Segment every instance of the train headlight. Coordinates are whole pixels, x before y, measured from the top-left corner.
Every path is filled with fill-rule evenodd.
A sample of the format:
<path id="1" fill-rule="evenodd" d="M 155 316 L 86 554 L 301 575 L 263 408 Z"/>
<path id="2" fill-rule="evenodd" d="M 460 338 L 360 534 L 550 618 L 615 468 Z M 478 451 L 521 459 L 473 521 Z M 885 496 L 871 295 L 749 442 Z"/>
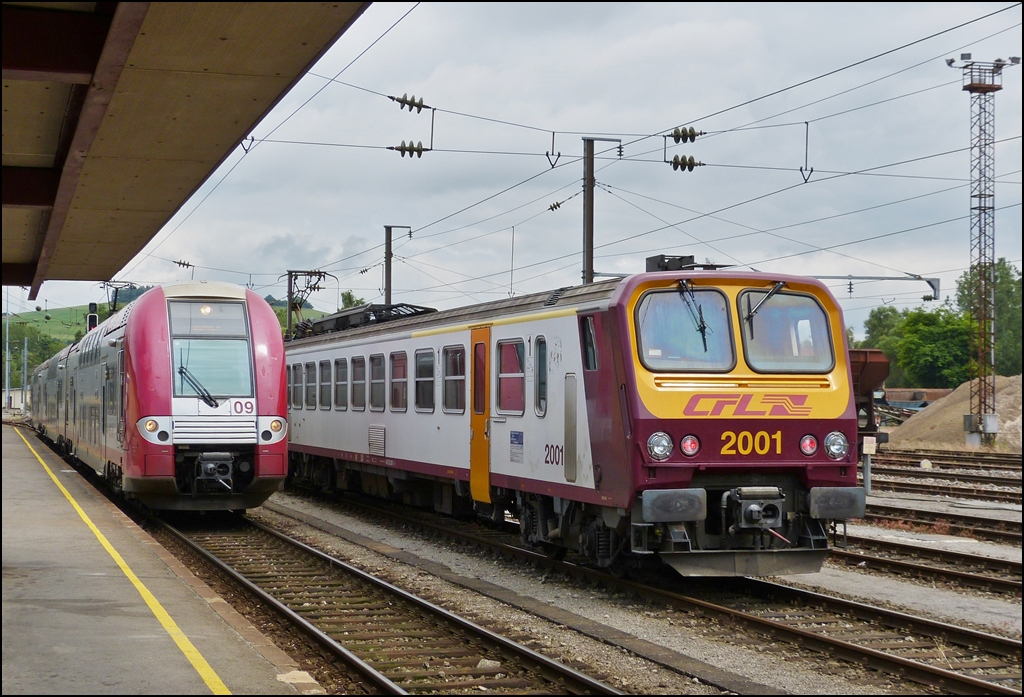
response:
<path id="1" fill-rule="evenodd" d="M 812 435 L 808 434 L 801 438 L 799 446 L 802 453 L 807 456 L 810 456 L 816 453 L 818 446 L 816 438 Z"/>
<path id="2" fill-rule="evenodd" d="M 700 443 L 696 436 L 692 435 L 685 435 L 680 443 L 681 450 L 685 456 L 692 457 L 696 455 L 700 448 Z"/>
<path id="3" fill-rule="evenodd" d="M 144 427 L 147 431 L 151 433 L 157 430 L 159 425 L 157 421 L 153 419 L 150 419 L 145 422 Z"/>
<path id="4" fill-rule="evenodd" d="M 824 447 L 827 455 L 832 459 L 838 460 L 846 456 L 849 446 L 848 440 L 844 434 L 838 431 L 833 431 L 826 436 L 824 440 Z"/>
<path id="5" fill-rule="evenodd" d="M 650 455 L 654 460 L 661 461 L 666 460 L 671 454 L 673 447 L 673 443 L 671 438 L 668 434 L 659 431 L 651 435 L 647 442 L 647 448 Z"/>
<path id="6" fill-rule="evenodd" d="M 280 432 L 283 427 L 283 421 L 275 419 L 270 424 L 270 429 L 275 432 Z"/>

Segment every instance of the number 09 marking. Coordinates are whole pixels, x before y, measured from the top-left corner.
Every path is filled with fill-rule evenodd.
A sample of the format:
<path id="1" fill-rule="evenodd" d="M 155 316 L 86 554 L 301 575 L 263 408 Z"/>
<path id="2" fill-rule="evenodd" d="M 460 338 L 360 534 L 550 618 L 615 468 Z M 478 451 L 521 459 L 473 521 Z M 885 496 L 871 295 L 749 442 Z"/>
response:
<path id="1" fill-rule="evenodd" d="M 232 410 L 234 414 L 240 414 L 251 415 L 255 413 L 255 406 L 253 400 L 235 400 L 232 404 Z"/>
<path id="2" fill-rule="evenodd" d="M 759 455 L 767 455 L 771 449 L 772 442 L 774 442 L 774 454 L 781 455 L 782 451 L 782 435 L 780 430 L 772 434 L 762 431 L 754 433 L 743 431 L 737 433 L 730 431 L 724 431 L 721 436 L 723 443 L 720 453 L 724 455 L 748 455 L 753 452 Z"/>

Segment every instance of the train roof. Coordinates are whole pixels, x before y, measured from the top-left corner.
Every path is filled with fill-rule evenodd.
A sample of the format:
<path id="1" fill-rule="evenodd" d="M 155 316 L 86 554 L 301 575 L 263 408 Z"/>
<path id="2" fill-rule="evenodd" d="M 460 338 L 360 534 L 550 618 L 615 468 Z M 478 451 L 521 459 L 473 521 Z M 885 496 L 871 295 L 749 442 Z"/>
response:
<path id="1" fill-rule="evenodd" d="M 575 307 L 606 304 L 621 280 L 617 278 L 590 284 L 563 288 L 441 311 L 434 311 L 430 308 L 417 308 L 425 311 L 409 316 L 396 316 L 386 317 L 384 312 L 379 312 L 383 320 L 335 331 L 330 331 L 292 340 L 288 345 L 305 346 L 344 339 L 396 332 L 411 332 L 441 325 L 450 325 L 482 323 L 500 317 L 539 312 L 567 307 Z M 345 322 L 334 322 L 364 311 L 389 307 L 380 305 L 368 305 L 352 308 L 317 320 L 314 325 L 325 329 L 334 323 L 341 327 Z"/>
<path id="2" fill-rule="evenodd" d="M 624 296 L 628 296 L 637 285 L 653 278 L 673 279 L 711 277 L 724 280 L 735 279 L 766 284 L 778 281 L 816 286 L 828 294 L 827 288 L 820 281 L 807 277 L 783 274 L 715 269 L 649 272 L 548 291 L 440 311 L 412 305 L 365 305 L 344 310 L 307 324 L 313 335 L 295 338 L 287 343 L 291 346 L 312 346 L 322 343 L 383 334 L 420 331 L 440 326 L 481 324 L 503 317 L 562 309 L 602 309 Z M 362 313 L 365 317 L 352 321 Z M 397 308 L 415 308 L 403 310 Z"/>

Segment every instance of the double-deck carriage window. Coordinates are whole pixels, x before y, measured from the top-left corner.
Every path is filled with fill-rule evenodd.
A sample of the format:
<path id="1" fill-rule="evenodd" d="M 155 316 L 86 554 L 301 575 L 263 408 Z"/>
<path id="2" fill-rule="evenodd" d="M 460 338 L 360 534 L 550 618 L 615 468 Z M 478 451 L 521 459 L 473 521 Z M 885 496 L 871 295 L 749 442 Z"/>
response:
<path id="1" fill-rule="evenodd" d="M 286 396 L 287 408 L 291 409 L 292 405 L 292 370 L 291 366 L 286 366 L 285 370 L 287 383 L 286 388 Z"/>
<path id="2" fill-rule="evenodd" d="M 408 380 L 407 357 L 406 352 L 390 353 L 390 407 L 392 411 L 407 411 Z"/>
<path id="3" fill-rule="evenodd" d="M 446 412 L 461 413 L 465 412 L 465 386 L 466 380 L 465 347 L 459 347 L 444 348 L 444 394 L 443 409 Z"/>
<path id="4" fill-rule="evenodd" d="M 415 407 L 417 411 L 433 412 L 435 399 L 434 386 L 434 353 L 432 349 L 425 349 L 415 351 Z"/>
<path id="5" fill-rule="evenodd" d="M 307 409 L 316 409 L 317 385 L 316 363 L 308 361 L 305 365 L 305 405 Z"/>
<path id="6" fill-rule="evenodd" d="M 351 362 L 352 372 L 351 406 L 353 410 L 365 411 L 366 403 L 366 370 L 365 357 L 360 356 L 358 357 L 353 357 Z"/>
<path id="7" fill-rule="evenodd" d="M 292 407 L 295 409 L 302 409 L 303 397 L 303 389 L 302 364 L 294 364 L 292 367 Z"/>
<path id="8" fill-rule="evenodd" d="M 745 355 L 750 368 L 758 372 L 825 373 L 831 371 L 835 363 L 831 334 L 827 315 L 822 307 L 813 296 L 787 292 L 778 292 L 765 299 L 768 291 L 750 290 L 739 294 L 739 307 Z"/>
<path id="9" fill-rule="evenodd" d="M 329 360 L 324 360 L 319 362 L 319 408 L 326 410 L 331 409 L 332 403 L 332 387 L 331 364 Z"/>
<path id="10" fill-rule="evenodd" d="M 343 358 L 334 360 L 334 408 L 337 410 L 343 410 L 347 409 L 348 401 L 348 367 L 346 359 Z"/>
<path id="11" fill-rule="evenodd" d="M 547 404 L 548 374 L 547 373 L 547 354 L 546 341 L 545 337 L 538 336 L 535 341 L 535 413 L 542 417 L 546 414 Z"/>
<path id="12" fill-rule="evenodd" d="M 524 360 L 525 354 L 524 343 L 521 339 L 512 341 L 501 341 L 497 342 L 498 360 L 498 399 L 497 408 L 499 412 L 517 414 L 523 414 L 525 409 L 525 365 Z"/>
<path id="13" fill-rule="evenodd" d="M 386 388 L 385 379 L 385 363 L 383 354 L 370 355 L 370 411 L 383 411 L 385 407 Z"/>
<path id="14" fill-rule="evenodd" d="M 728 372 L 736 364 L 727 297 L 717 289 L 688 287 L 653 291 L 644 294 L 637 306 L 635 317 L 637 348 L 641 363 L 649 370 L 665 372 Z"/>

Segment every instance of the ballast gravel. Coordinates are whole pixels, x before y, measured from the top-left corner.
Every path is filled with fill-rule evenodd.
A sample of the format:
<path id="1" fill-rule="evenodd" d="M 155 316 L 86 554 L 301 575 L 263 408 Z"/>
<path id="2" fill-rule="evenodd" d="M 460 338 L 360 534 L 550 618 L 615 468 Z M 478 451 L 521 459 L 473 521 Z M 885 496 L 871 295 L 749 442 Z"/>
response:
<path id="1" fill-rule="evenodd" d="M 448 568 L 460 577 L 480 579 L 682 654 L 779 691 L 800 694 L 879 694 L 888 691 L 886 676 L 861 670 L 846 662 L 805 654 L 786 644 L 731 630 L 708 620 L 696 620 L 613 592 L 557 576 L 548 577 L 539 570 L 403 529 L 397 524 L 378 525 L 299 496 L 279 491 L 270 501 L 296 510 Z M 315 544 L 353 564 L 502 633 L 512 632 L 511 638 L 589 673 L 596 666 L 605 682 L 633 694 L 717 694 L 720 690 L 564 627 L 472 591 L 332 535 L 320 532 L 263 508 L 250 512 L 252 518 L 303 532 Z M 919 692 L 918 685 L 895 685 L 898 692 Z"/>

